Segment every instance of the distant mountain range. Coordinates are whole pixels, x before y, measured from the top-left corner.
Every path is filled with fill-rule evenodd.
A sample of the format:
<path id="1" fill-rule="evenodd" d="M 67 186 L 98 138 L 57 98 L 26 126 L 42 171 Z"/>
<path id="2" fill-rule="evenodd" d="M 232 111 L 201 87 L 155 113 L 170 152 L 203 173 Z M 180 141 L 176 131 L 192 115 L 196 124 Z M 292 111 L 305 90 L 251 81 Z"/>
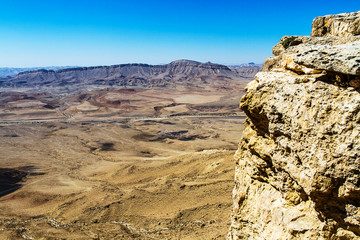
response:
<path id="1" fill-rule="evenodd" d="M 143 87 L 164 87 L 174 85 L 179 85 L 194 86 L 206 84 L 212 86 L 219 86 L 226 85 L 226 82 L 237 81 L 247 79 L 252 79 L 256 73 L 261 70 L 259 66 L 254 66 L 234 67 L 231 69 L 227 66 L 208 62 L 204 63 L 188 60 L 177 60 L 168 64 L 160 65 L 136 64 L 125 64 L 109 66 L 81 67 L 75 67 L 56 69 L 59 67 L 50 67 L 53 69 L 42 69 L 38 70 L 21 72 L 14 76 L 7 77 L 0 79 L 0 87 L 34 87 L 38 86 L 45 87 L 58 87 L 74 85 L 97 85 Z"/>
<path id="2" fill-rule="evenodd" d="M 29 71 L 33 71 L 41 69 L 50 70 L 55 70 L 67 68 L 74 68 L 74 66 L 50 66 L 46 67 L 38 67 L 22 68 L 18 68 L 0 67 L 0 78 L 8 77 L 8 76 L 12 77 L 22 72 Z"/>
<path id="3" fill-rule="evenodd" d="M 251 67 L 262 67 L 263 64 L 258 64 L 251 62 L 249 63 L 239 64 L 235 65 L 237 64 L 233 65 L 235 64 L 231 65 L 225 65 L 228 66 L 230 68 L 236 68 Z"/>

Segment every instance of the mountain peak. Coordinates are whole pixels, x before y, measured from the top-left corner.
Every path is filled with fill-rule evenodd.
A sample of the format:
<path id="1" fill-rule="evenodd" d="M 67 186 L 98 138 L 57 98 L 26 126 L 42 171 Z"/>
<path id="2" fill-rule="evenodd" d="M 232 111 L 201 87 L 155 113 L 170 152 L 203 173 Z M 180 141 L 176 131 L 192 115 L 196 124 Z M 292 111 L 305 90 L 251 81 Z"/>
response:
<path id="1" fill-rule="evenodd" d="M 169 63 L 170 65 L 179 64 L 194 64 L 198 65 L 202 64 L 201 62 L 193 61 L 194 60 L 182 59 L 178 59 L 180 60 L 176 60 Z"/>

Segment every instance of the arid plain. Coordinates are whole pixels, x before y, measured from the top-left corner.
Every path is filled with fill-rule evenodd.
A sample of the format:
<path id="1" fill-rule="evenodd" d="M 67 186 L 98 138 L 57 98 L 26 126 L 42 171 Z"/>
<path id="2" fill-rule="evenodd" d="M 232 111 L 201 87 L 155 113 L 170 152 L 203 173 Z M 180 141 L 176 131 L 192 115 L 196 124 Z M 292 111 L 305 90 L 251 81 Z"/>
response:
<path id="1" fill-rule="evenodd" d="M 233 157 L 242 131 L 242 123 L 245 117 L 238 108 L 239 101 L 248 79 L 229 88 L 211 87 L 204 89 L 187 87 L 176 89 L 133 89 L 127 88 L 95 90 L 65 96 L 43 93 L 8 92 L 0 94 L 0 153 L 1 188 L 0 207 L 0 239 L 224 239 L 230 223 L 234 169 Z"/>

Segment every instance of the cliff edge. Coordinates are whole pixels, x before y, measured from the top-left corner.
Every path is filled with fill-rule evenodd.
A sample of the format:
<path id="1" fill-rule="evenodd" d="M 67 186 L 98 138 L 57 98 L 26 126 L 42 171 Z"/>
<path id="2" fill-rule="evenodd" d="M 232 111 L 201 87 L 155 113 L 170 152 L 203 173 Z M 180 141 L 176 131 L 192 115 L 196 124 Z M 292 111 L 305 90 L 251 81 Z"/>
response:
<path id="1" fill-rule="evenodd" d="M 263 69 L 246 88 L 247 93 L 241 100 L 240 107 L 248 115 L 239 148 L 235 156 L 236 165 L 235 182 L 233 193 L 234 206 L 228 239 L 360 239 L 360 12 L 348 13 L 314 18 L 311 36 L 284 36 L 273 49 L 274 56 L 266 60 Z"/>

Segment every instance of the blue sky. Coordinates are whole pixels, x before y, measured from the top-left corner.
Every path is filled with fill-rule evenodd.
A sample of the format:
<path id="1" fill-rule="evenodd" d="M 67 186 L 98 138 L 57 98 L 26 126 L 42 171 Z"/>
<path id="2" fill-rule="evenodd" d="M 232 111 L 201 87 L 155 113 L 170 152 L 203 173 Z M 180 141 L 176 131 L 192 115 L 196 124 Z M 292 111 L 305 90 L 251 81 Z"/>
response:
<path id="1" fill-rule="evenodd" d="M 208 61 L 224 64 L 233 64 L 251 62 L 261 63 L 271 55 L 271 49 L 283 35 L 310 35 L 313 17 L 360 10 L 360 0 L 324 1 L 262 1 L 208 0 L 120 0 L 116 1 L 110 0 L 95 1 L 72 0 L 32 1 L 0 0 L 0 67 L 66 66 L 64 65 L 81 66 L 108 65 L 137 62 L 153 64 L 167 63 L 179 59 L 189 59 L 204 62 Z"/>

